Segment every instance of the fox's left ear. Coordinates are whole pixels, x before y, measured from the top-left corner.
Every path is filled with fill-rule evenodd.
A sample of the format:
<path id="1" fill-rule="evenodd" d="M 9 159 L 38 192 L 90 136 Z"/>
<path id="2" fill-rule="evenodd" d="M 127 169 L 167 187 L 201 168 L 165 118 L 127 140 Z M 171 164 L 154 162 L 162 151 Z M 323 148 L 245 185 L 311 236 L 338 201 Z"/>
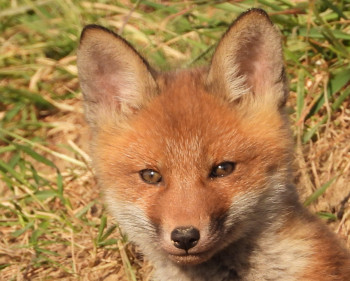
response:
<path id="1" fill-rule="evenodd" d="M 230 101 L 234 101 L 240 98 L 246 98 L 255 100 L 259 102 L 265 101 L 270 104 L 274 104 L 278 107 L 284 105 L 288 94 L 285 76 L 281 40 L 281 36 L 278 30 L 274 27 L 267 14 L 262 9 L 251 9 L 240 16 L 231 26 L 220 41 L 212 59 L 207 81 L 210 90 L 223 96 Z"/>

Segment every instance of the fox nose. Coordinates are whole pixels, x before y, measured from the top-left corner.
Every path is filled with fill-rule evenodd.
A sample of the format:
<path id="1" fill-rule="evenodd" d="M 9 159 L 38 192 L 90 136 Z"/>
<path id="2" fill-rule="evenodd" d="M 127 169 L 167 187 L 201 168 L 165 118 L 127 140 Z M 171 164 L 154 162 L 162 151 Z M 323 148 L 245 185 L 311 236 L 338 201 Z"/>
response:
<path id="1" fill-rule="evenodd" d="M 175 247 L 185 250 L 187 252 L 189 249 L 194 247 L 198 242 L 200 238 L 200 234 L 199 230 L 194 227 L 190 226 L 191 227 L 178 227 L 174 229 L 171 233 L 171 240 L 172 240 Z"/>

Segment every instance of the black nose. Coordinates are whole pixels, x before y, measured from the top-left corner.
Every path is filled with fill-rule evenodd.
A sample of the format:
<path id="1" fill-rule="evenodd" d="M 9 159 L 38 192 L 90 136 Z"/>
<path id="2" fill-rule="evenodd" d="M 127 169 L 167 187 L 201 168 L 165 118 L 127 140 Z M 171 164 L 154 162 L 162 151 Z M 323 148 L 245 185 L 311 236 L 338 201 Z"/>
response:
<path id="1" fill-rule="evenodd" d="M 200 234 L 199 230 L 191 226 L 189 227 L 179 227 L 175 229 L 171 232 L 171 239 L 173 242 L 175 247 L 185 250 L 187 252 L 189 249 L 194 247 L 198 242 L 200 238 Z"/>

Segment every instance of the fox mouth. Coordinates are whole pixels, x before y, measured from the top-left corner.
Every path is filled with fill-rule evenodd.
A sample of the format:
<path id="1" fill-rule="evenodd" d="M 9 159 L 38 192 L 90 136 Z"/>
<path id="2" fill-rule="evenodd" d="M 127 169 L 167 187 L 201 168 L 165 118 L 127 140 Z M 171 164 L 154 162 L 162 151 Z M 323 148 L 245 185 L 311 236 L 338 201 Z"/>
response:
<path id="1" fill-rule="evenodd" d="M 168 253 L 169 258 L 176 263 L 180 265 L 196 265 L 204 262 L 210 259 L 212 255 L 211 251 L 204 251 L 206 252 L 194 253 L 188 253 L 184 252 L 183 254 L 174 254 Z"/>

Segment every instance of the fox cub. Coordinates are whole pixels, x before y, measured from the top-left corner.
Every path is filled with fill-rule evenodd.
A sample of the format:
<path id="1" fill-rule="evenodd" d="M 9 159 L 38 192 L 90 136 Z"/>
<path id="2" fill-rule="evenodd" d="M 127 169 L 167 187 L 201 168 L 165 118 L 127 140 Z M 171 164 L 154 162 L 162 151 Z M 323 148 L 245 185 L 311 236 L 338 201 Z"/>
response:
<path id="1" fill-rule="evenodd" d="M 83 30 L 78 55 L 78 69 L 84 100 L 86 117 L 92 132 L 91 148 L 95 171 L 109 208 L 131 241 L 137 244 L 155 267 L 154 280 L 163 281 L 257 281 L 262 280 L 277 281 L 311 281 L 350 280 L 350 255 L 318 219 L 308 213 L 299 202 L 291 174 L 292 142 L 284 107 L 288 94 L 284 69 L 280 34 L 262 9 L 250 9 L 237 19 L 220 40 L 209 66 L 199 68 L 161 73 L 154 71 L 129 43 L 114 33 L 100 26 L 90 25 Z"/>

